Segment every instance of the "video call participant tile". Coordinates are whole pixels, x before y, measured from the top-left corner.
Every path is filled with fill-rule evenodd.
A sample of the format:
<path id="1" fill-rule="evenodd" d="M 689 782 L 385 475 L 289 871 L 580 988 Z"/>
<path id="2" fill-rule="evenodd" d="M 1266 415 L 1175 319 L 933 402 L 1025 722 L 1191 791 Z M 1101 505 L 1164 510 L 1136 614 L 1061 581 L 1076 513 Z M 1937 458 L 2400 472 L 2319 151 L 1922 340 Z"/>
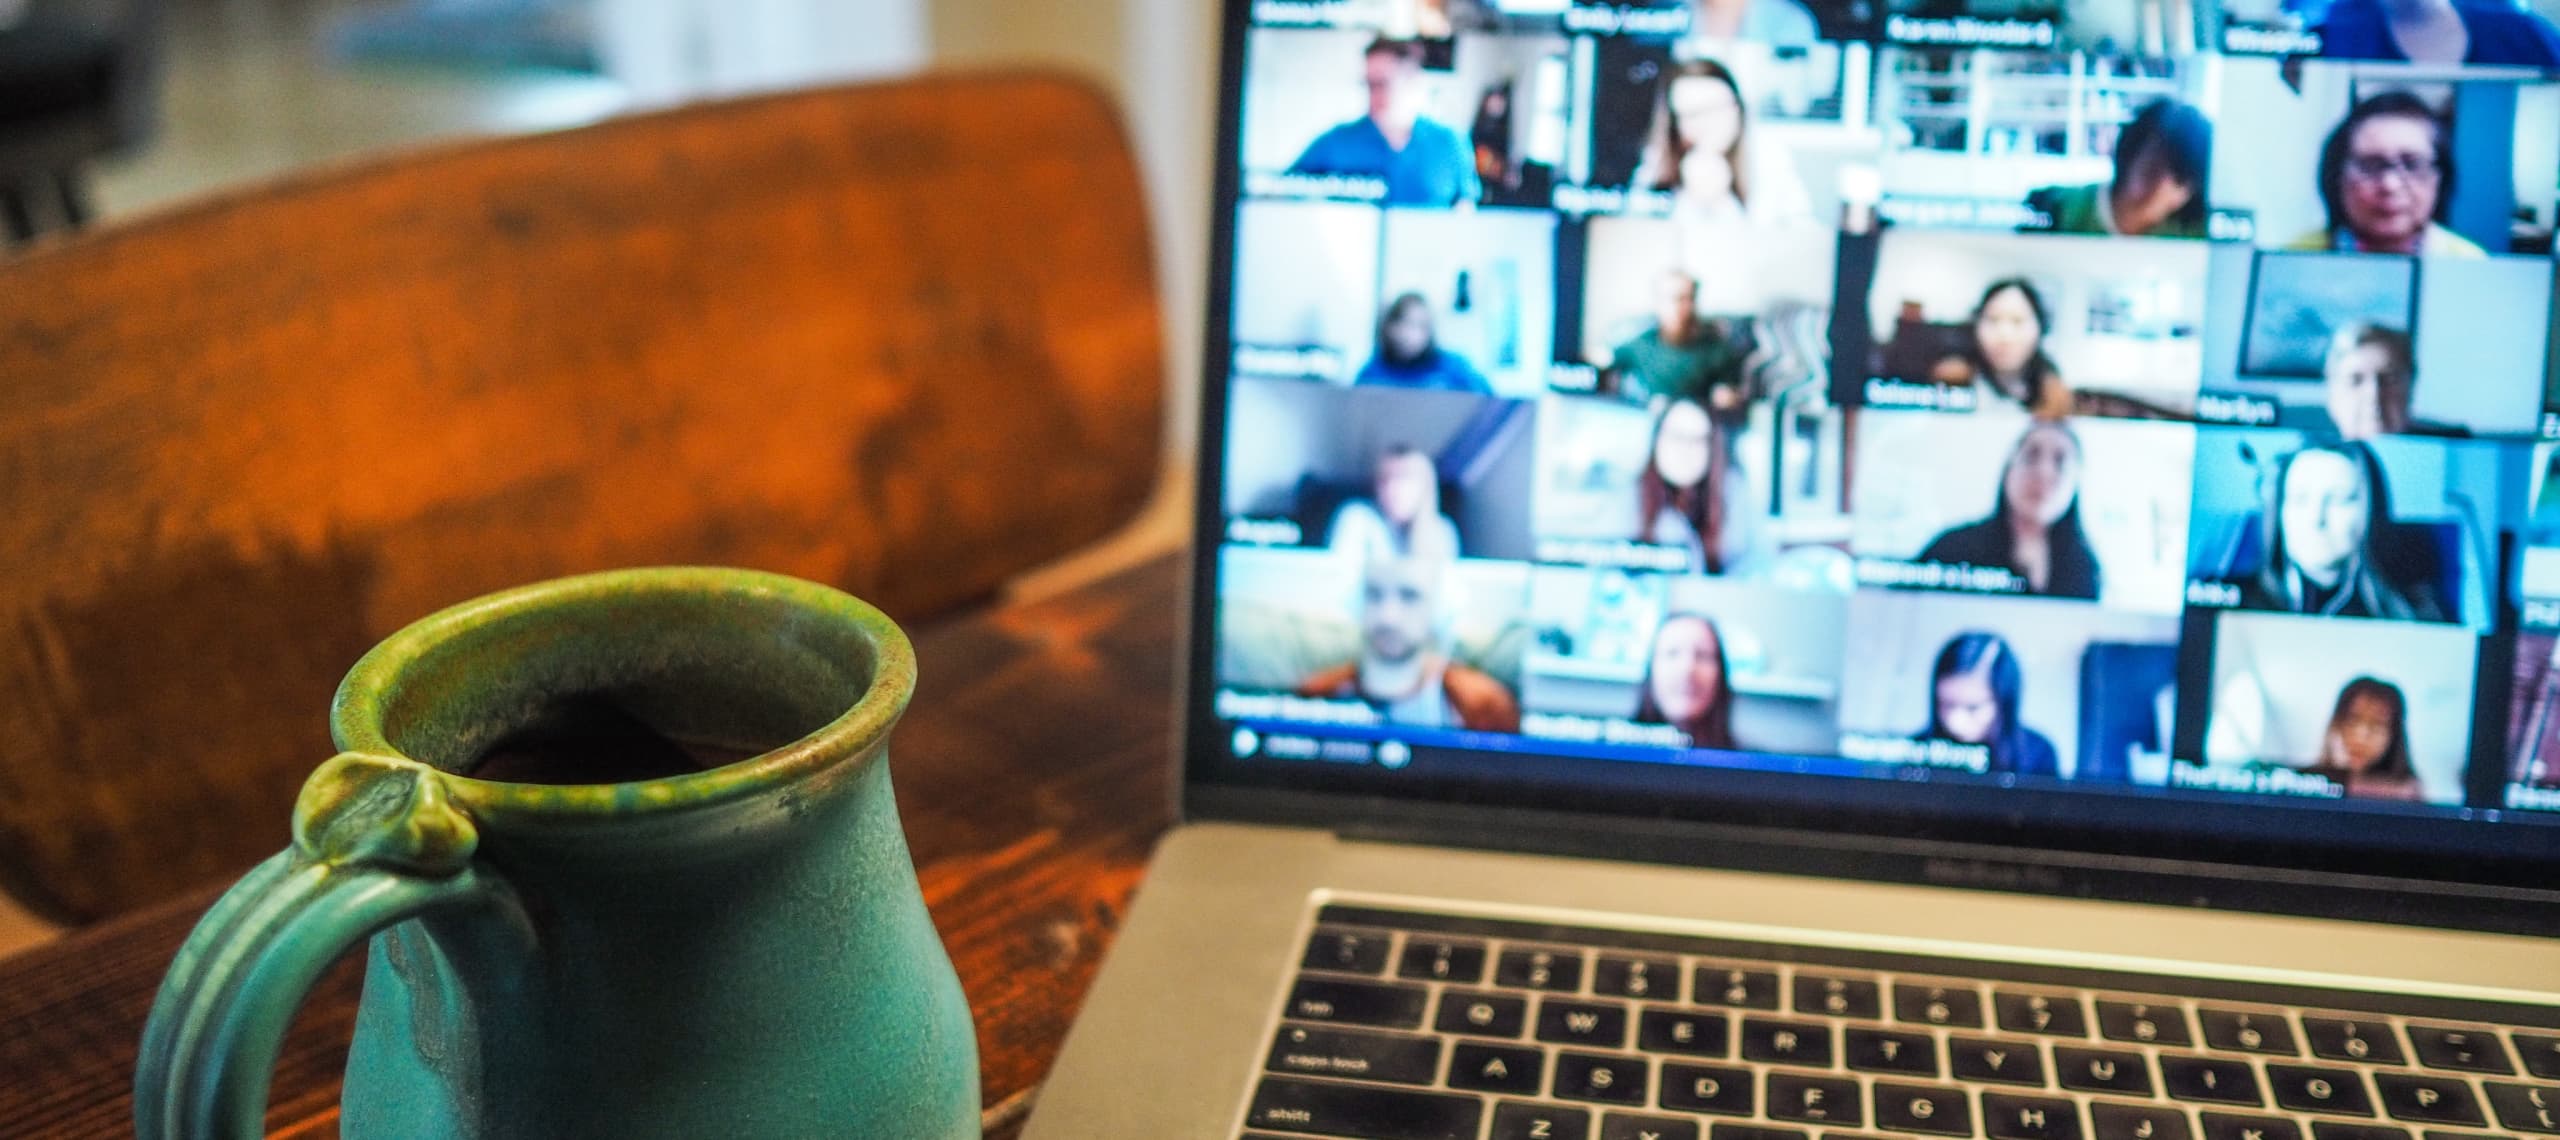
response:
<path id="1" fill-rule="evenodd" d="M 1861 586 L 2027 595 L 2101 602 L 2111 608 L 2174 616 L 2182 607 L 2194 429 L 2182 424 L 2100 419 L 2042 420 L 2027 417 L 1868 410 L 1861 418 L 1851 486 L 1853 517 L 1851 546 Z"/>
<path id="2" fill-rule="evenodd" d="M 1357 559 L 1380 555 L 1527 560 L 1534 552 L 1527 507 L 1532 468 L 1535 404 L 1457 393 L 1322 385 L 1293 381 L 1237 380 L 1229 404 L 1225 502 L 1227 542 L 1256 545 L 1320 547 Z"/>
<path id="3" fill-rule="evenodd" d="M 2207 706 L 2198 764 L 2178 764 L 2171 772 L 2172 787 L 2442 805 L 2461 804 L 2471 743 L 2478 639 L 2462 628 L 2404 622 L 2350 621 L 2282 614 L 2229 612 L 2215 616 L 2211 640 L 2210 689 L 2197 697 Z"/>
<path id="4" fill-rule="evenodd" d="M 1840 670 L 1846 642 L 1846 596 L 1835 592 L 1790 589 L 1773 584 L 1560 567 L 1533 570 L 1529 611 L 1536 638 L 1524 658 L 1522 694 L 1528 735 L 1580 741 L 1814 755 L 1828 754 L 1834 746 Z"/>
<path id="5" fill-rule="evenodd" d="M 1914 764 L 1985 775 L 2156 784 L 2166 769 L 2175 708 L 2177 618 L 2112 611 L 2083 603 L 2031 598 L 1962 598 L 1909 592 L 1861 590 L 1850 601 L 1848 622 L 1857 639 L 1845 666 L 1840 711 L 1840 755 L 1874 762 Z"/>

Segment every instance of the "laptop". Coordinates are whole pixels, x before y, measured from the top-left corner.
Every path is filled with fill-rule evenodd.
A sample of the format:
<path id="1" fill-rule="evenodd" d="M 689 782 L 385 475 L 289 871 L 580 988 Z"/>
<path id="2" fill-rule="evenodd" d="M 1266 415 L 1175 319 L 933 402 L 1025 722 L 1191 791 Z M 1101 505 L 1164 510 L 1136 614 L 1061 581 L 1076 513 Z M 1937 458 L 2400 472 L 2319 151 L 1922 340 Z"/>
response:
<path id="1" fill-rule="evenodd" d="M 1029 1137 L 1368 1137 L 1389 1140 L 2439 1140 L 2560 1133 L 2560 484 L 2554 484 L 2554 219 L 2560 196 L 2560 36 L 2540 4 L 2408 6 L 2371 0 L 1935 0 L 1254 0 L 1227 4 L 1199 496 L 1178 760 L 1185 822 L 1165 838 L 1028 1124 Z"/>

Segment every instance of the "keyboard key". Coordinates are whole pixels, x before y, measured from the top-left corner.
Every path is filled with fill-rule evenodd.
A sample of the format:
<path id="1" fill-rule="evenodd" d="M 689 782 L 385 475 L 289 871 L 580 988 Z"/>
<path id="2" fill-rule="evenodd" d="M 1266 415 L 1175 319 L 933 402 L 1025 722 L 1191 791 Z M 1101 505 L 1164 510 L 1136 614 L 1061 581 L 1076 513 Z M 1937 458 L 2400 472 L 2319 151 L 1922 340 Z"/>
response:
<path id="1" fill-rule="evenodd" d="M 1845 1065 L 1853 1070 L 1936 1077 L 1940 1075 L 1935 1042 L 1928 1034 L 1851 1028 L 1843 1036 Z"/>
<path id="2" fill-rule="evenodd" d="M 2305 1015 L 2302 1019 L 2305 1039 L 2312 1054 L 2321 1059 L 2345 1062 L 2400 1065 L 2406 1063 L 2395 1032 L 2387 1022 L 2371 1019 L 2320 1017 Z"/>
<path id="3" fill-rule="evenodd" d="M 2512 1039 L 2528 1073 L 2539 1078 L 2560 1080 L 2560 1036 L 2514 1033 Z"/>
<path id="4" fill-rule="evenodd" d="M 2361 1116 L 2373 1116 L 2372 1102 L 2359 1075 L 2355 1071 L 2269 1063 L 2266 1067 L 2267 1080 L 2278 1106 L 2292 1111 Z"/>
<path id="5" fill-rule="evenodd" d="M 2083 1135 L 2077 1106 L 2069 1100 L 1985 1092 L 1980 1095 L 1984 1130 L 1992 1140 L 2082 1140 Z"/>
<path id="6" fill-rule="evenodd" d="M 1895 1015 L 1898 1020 L 1944 1027 L 1979 1028 L 1983 1025 L 1980 993 L 1969 986 L 1903 982 L 1894 986 Z"/>
<path id="7" fill-rule="evenodd" d="M 2431 1077 L 2399 1073 L 2375 1073 L 2373 1079 L 2384 1113 L 2395 1119 L 2427 1124 L 2448 1124 L 2478 1127 L 2486 1124 L 2482 1108 L 2468 1081 L 2459 1078 Z"/>
<path id="8" fill-rule="evenodd" d="M 1832 1033 L 1826 1025 L 1775 1021 L 1746 1017 L 1740 1031 L 1740 1054 L 1744 1060 L 1825 1068 L 1831 1067 L 1833 1054 Z"/>
<path id="9" fill-rule="evenodd" d="M 1756 1111 L 1755 1083 L 1750 1070 L 1667 1062 L 1662 1067 L 1662 1081 L 1658 1104 L 1665 1109 L 1751 1117 Z"/>
<path id="10" fill-rule="evenodd" d="M 1716 1122 L 1711 1129 L 1711 1140 L 1807 1140 L 1807 1133 L 1795 1129 Z"/>
<path id="11" fill-rule="evenodd" d="M 1793 1122 L 1854 1128 L 1863 1126 L 1864 1118 L 1858 1082 L 1852 1079 L 1815 1077 L 1773 1072 L 1766 1077 L 1766 1114 L 1775 1119 Z"/>
<path id="12" fill-rule="evenodd" d="M 1489 1140 L 1548 1140 L 1552 1138 L 1583 1140 L 1590 1136 L 1591 1119 L 1588 1110 L 1549 1105 L 1502 1102 L 1495 1107 Z"/>
<path id="13" fill-rule="evenodd" d="M 2153 1105 L 2138 1105 L 2098 1101 L 2090 1105 L 2093 1140 L 2191 1140 L 2191 1132 L 2185 1111 L 2172 1107 Z"/>
<path id="14" fill-rule="evenodd" d="M 2041 1086 L 2047 1083 L 2040 1048 L 2034 1042 L 1959 1037 L 1951 1037 L 1948 1042 L 1951 1076 L 1957 1080 Z"/>
<path id="15" fill-rule="evenodd" d="M 2184 1012 L 2176 1005 L 2100 1000 L 2095 1005 L 2100 1034 L 2112 1041 L 2178 1046 L 2190 1046 L 2192 1042 Z"/>
<path id="16" fill-rule="evenodd" d="M 1643 1116 L 1612 1112 L 1604 1116 L 1599 1140 L 1700 1140 L 1703 1131 L 1699 1122 L 1654 1116 Z"/>
<path id="17" fill-rule="evenodd" d="M 1997 1027 L 2004 1031 L 2075 1037 L 2087 1037 L 2088 1028 L 2080 999 L 2076 996 L 1994 991 L 1993 1002 Z"/>
<path id="18" fill-rule="evenodd" d="M 1442 994 L 1434 1026 L 1439 1032 L 1457 1035 L 1514 1038 L 1520 1036 L 1526 1026 L 1527 1000 L 1521 997 L 1485 992 L 1446 990 Z"/>
<path id="19" fill-rule="evenodd" d="M 2412 1025 L 2407 1030 L 2419 1064 L 2431 1068 L 2506 1075 L 2515 1071 L 2494 1031 L 2484 1029 Z"/>
<path id="20" fill-rule="evenodd" d="M 1287 1025 L 1279 1032 L 1265 1066 L 1272 1071 L 1314 1076 L 1331 1076 L 1409 1084 L 1430 1085 L 1438 1074 L 1442 1043 L 1435 1038 L 1398 1036 L 1340 1029 Z"/>
<path id="21" fill-rule="evenodd" d="M 1882 1017 L 1881 990 L 1875 981 L 1855 978 L 1799 973 L 1792 984 L 1795 1012 L 1857 1019 L 1876 1020 Z"/>
<path id="22" fill-rule="evenodd" d="M 2163 1055 L 2159 1059 L 2162 1081 L 2168 1096 L 2185 1101 L 2253 1106 L 2261 1106 L 2263 1101 L 2255 1073 L 2249 1062 L 2231 1059 Z"/>
<path id="23" fill-rule="evenodd" d="M 1639 1017 L 1638 1044 L 1643 1051 L 1721 1057 L 1727 1054 L 1729 1027 L 1725 1015 L 1658 1008 L 1646 1008 Z"/>
<path id="24" fill-rule="evenodd" d="M 1559 1000 L 1550 998 L 1541 1002 L 1538 1016 L 1536 1036 L 1541 1041 L 1611 1049 L 1623 1048 L 1627 1034 L 1628 1012 L 1624 1006 Z"/>
<path id="25" fill-rule="evenodd" d="M 2441 1130 L 2427 1130 L 2420 1133 L 2421 1140 L 2502 1140 L 2502 1138 L 2486 1134 Z"/>
<path id="26" fill-rule="evenodd" d="M 1496 984 L 1501 986 L 1561 992 L 1575 992 L 1581 988 L 1584 959 L 1581 951 L 1522 948 L 1505 950 L 1497 961 Z"/>
<path id="27" fill-rule="evenodd" d="M 2208 1009 L 2199 1009 L 2198 1018 L 2207 1047 L 2222 1050 L 2286 1056 L 2294 1056 L 2298 1052 L 2289 1022 L 2283 1014 L 2263 1011 Z"/>
<path id="28" fill-rule="evenodd" d="M 1283 1015 L 1290 1020 L 1329 1022 L 1391 1028 L 1418 1028 L 1429 996 L 1424 988 L 1326 978 L 1302 977 L 1295 983 Z"/>
<path id="29" fill-rule="evenodd" d="M 1604 955 L 1595 962 L 1593 988 L 1595 993 L 1608 996 L 1669 1001 L 1679 1001 L 1680 970 L 1677 962 L 1667 959 L 1632 958 Z"/>
<path id="30" fill-rule="evenodd" d="M 1779 987 L 1777 973 L 1770 971 L 1727 967 L 1703 966 L 1694 971 L 1692 1001 L 1696 1004 L 1773 1011 L 1779 1009 Z"/>
<path id="31" fill-rule="evenodd" d="M 1873 1089 L 1875 1127 L 1889 1131 L 1918 1132 L 1965 1137 L 1973 1135 L 1970 1107 L 1963 1091 L 1948 1087 L 1892 1084 L 1878 1082 Z"/>
<path id="32" fill-rule="evenodd" d="M 1544 1058 L 1541 1050 L 1529 1047 L 1497 1046 L 1460 1042 L 1452 1050 L 1447 1084 L 1455 1088 L 1491 1092 L 1536 1095 L 1543 1088 Z"/>
<path id="33" fill-rule="evenodd" d="M 1606 1056 L 1561 1052 L 1556 1057 L 1552 1094 L 1558 1098 L 1635 1105 L 1643 1105 L 1647 1099 L 1649 1070 L 1648 1062 L 1641 1058 L 1624 1056 Z"/>
<path id="34" fill-rule="evenodd" d="M 2294 1121 L 2284 1118 L 2211 1112 L 2200 1113 L 2204 1140 L 2301 1140 L 2300 1129 Z"/>
<path id="35" fill-rule="evenodd" d="M 2560 1088 L 2492 1082 L 2484 1082 L 2485 1091 L 2502 1127 L 2508 1130 L 2546 1134 L 2560 1134 Z"/>
<path id="36" fill-rule="evenodd" d="M 2410 1140 L 2410 1132 L 2401 1128 L 2375 1125 L 2364 1125 L 2315 1120 L 2312 1125 L 2313 1140 Z"/>
<path id="37" fill-rule="evenodd" d="M 1388 933 L 1334 929 L 1319 929 L 1312 937 L 1302 963 L 1303 968 L 1369 974 L 1380 974 L 1386 965 L 1390 939 Z"/>
<path id="38" fill-rule="evenodd" d="M 1482 983 L 1486 961 L 1486 946 L 1477 942 L 1411 936 L 1408 940 L 1399 961 L 1398 975 L 1403 978 L 1473 985 Z"/>
<path id="39" fill-rule="evenodd" d="M 1247 1126 L 1333 1136 L 1375 1138 L 1379 1140 L 1470 1140 L 1478 1135 L 1483 1116 L 1483 1101 L 1469 1096 L 1272 1077 L 1262 1080 L 1248 1113 Z"/>
<path id="40" fill-rule="evenodd" d="M 2062 1087 L 2076 1091 L 2117 1093 L 2141 1096 L 2151 1096 L 2153 1088 L 2148 1062 L 2142 1054 L 2124 1051 L 2057 1046 L 2053 1050 L 2055 1072 Z"/>

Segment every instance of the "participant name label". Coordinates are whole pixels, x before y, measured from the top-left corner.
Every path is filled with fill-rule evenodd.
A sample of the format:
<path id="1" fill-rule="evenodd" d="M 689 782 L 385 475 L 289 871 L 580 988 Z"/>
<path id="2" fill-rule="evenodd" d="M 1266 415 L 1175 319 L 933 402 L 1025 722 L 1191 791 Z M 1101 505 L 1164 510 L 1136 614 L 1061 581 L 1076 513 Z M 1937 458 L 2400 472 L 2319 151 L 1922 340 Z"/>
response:
<path id="1" fill-rule="evenodd" d="M 1878 205 L 1879 214 L 1887 221 L 1897 225 L 1940 228 L 1984 228 L 2006 230 L 2049 228 L 2053 224 L 2050 216 L 2019 201 L 1991 201 L 1971 199 L 1891 195 Z"/>
<path id="2" fill-rule="evenodd" d="M 1972 388 L 1887 378 L 1870 378 L 1865 384 L 1864 401 L 1870 407 L 1899 408 L 1941 411 L 1972 412 L 1979 406 L 1979 393 Z"/>
<path id="3" fill-rule="evenodd" d="M 1667 8 L 1657 8 L 1575 4 L 1564 12 L 1563 23 L 1566 31 L 1580 34 L 1677 36 L 1686 34 L 1691 29 L 1692 15 L 1688 4 Z"/>
<path id="4" fill-rule="evenodd" d="M 1554 187 L 1551 204 L 1560 212 L 1575 215 L 1623 215 L 1656 217 L 1669 215 L 1673 207 L 1673 196 L 1670 192 L 1638 188 L 1591 187 L 1578 184 L 1565 184 Z"/>
<path id="5" fill-rule="evenodd" d="M 2275 401 L 2256 396 L 2215 393 L 2199 394 L 2197 405 L 2197 416 L 2200 421 L 2249 426 L 2267 426 L 2277 422 L 2279 408 Z"/>
<path id="6" fill-rule="evenodd" d="M 1605 567 L 1677 572 L 1689 569 L 1690 555 L 1686 549 L 1625 540 L 1549 539 L 1538 542 L 1537 555 L 1541 562 L 1578 564 Z"/>
<path id="7" fill-rule="evenodd" d="M 1382 202 L 1386 196 L 1386 184 L 1382 178 L 1358 175 L 1321 175 L 1256 172 L 1246 175 L 1245 188 L 1247 196 L 1267 198 L 1334 199 L 1368 202 Z"/>
<path id="8" fill-rule="evenodd" d="M 2279 794 L 2343 799 L 2345 789 L 2325 777 L 2282 768 L 2259 770 L 2200 767 L 2185 763 L 2173 763 L 2170 768 L 2170 786 L 2185 789 L 2260 794 Z"/>
<path id="9" fill-rule="evenodd" d="M 1252 10 L 1255 23 L 1278 26 L 1321 27 L 1374 22 L 1378 6 L 1373 3 L 1355 3 L 1348 0 L 1257 0 Z"/>
<path id="10" fill-rule="evenodd" d="M 1371 726 L 1384 722 L 1378 710 L 1361 701 L 1305 698 L 1286 694 L 1250 694 L 1221 689 L 1215 699 L 1215 715 L 1226 720 L 1277 720 L 1316 724 Z"/>
<path id="11" fill-rule="evenodd" d="M 1228 521 L 1226 536 L 1229 542 L 1242 545 L 1263 546 L 1297 546 L 1303 541 L 1303 530 L 1296 521 L 1287 519 L 1238 517 Z"/>
<path id="12" fill-rule="evenodd" d="M 1232 367 L 1240 375 L 1297 379 L 1334 380 L 1346 372 L 1346 360 L 1338 350 L 1319 346 L 1266 346 L 1241 344 L 1236 347 L 1232 359 Z"/>
<path id="13" fill-rule="evenodd" d="M 1522 728 L 1523 734 L 1573 742 L 1616 744 L 1681 749 L 1689 747 L 1690 742 L 1685 733 L 1670 725 L 1644 724 L 1618 719 L 1585 717 L 1560 714 L 1528 713 L 1523 716 Z"/>
<path id="14" fill-rule="evenodd" d="M 2028 586 L 2024 578 L 2005 567 L 1863 558 L 1856 563 L 1860 585 L 1959 590 L 1989 593 L 2022 593 Z"/>
<path id="15" fill-rule="evenodd" d="M 1988 773 L 1990 752 L 1987 746 L 1943 740 L 1845 733 L 1841 736 L 1840 751 L 1845 758 L 1866 762 L 1904 764 L 1981 773 Z"/>
<path id="16" fill-rule="evenodd" d="M 2241 605 L 2241 591 L 2237 585 L 2223 582 L 2197 580 L 2188 582 L 2186 590 L 2186 600 L 2191 605 L 2204 608 L 2232 608 Z"/>
<path id="17" fill-rule="evenodd" d="M 2002 19 L 1983 19 L 1974 17 L 1924 18 L 1897 15 L 1889 18 L 1886 25 L 1887 38 L 1896 42 L 1929 46 L 1971 46 L 2050 49 L 2059 42 L 2059 33 L 2052 22 Z"/>
<path id="18" fill-rule="evenodd" d="M 2303 29 L 2273 28 L 2240 24 L 2225 27 L 2221 48 L 2227 53 L 2239 55 L 2293 55 L 2316 56 L 2323 51 L 2323 40 L 2317 32 Z"/>
<path id="19" fill-rule="evenodd" d="M 1547 371 L 1548 386 L 1555 391 L 1573 393 L 1595 393 L 1599 387 L 1600 371 L 1588 364 L 1553 364 Z"/>
<path id="20" fill-rule="evenodd" d="M 2528 785 L 2509 785 L 2505 797 L 2506 805 L 2509 809 L 2540 811 L 2560 811 L 2560 789 L 2545 788 Z"/>

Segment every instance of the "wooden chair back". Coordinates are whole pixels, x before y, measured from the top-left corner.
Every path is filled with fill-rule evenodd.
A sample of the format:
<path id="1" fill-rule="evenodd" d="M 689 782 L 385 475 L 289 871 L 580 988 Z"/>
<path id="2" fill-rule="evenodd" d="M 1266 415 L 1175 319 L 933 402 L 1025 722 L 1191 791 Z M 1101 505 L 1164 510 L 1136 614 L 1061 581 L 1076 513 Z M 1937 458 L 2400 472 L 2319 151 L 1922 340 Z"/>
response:
<path id="1" fill-rule="evenodd" d="M 414 153 L 316 173 L 0 261 L 0 756 L 0 888 L 56 921 L 94 920 L 236 872 L 286 843 L 289 806 L 303 776 L 330 752 L 325 711 L 338 678 L 373 641 L 431 610 L 510 584 L 625 564 L 751 565 L 839 585 L 912 622 L 992 594 L 1008 577 L 1098 539 L 1133 516 L 1157 479 L 1163 386 L 1158 306 L 1138 176 L 1119 120 L 1093 89 L 1048 77 L 933 78 L 779 95 Z"/>

